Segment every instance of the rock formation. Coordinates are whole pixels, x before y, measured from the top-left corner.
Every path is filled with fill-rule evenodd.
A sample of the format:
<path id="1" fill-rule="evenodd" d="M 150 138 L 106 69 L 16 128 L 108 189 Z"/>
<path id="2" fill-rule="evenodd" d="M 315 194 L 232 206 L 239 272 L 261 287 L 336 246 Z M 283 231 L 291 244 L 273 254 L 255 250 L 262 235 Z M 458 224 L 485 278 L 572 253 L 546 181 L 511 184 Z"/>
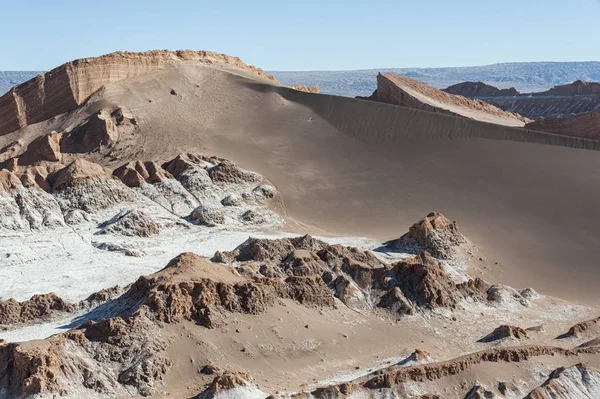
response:
<path id="1" fill-rule="evenodd" d="M 105 85 L 134 77 L 146 73 L 159 70 L 179 62 L 195 62 L 207 65 L 229 66 L 243 70 L 266 79 L 274 80 L 274 78 L 258 68 L 244 64 L 239 58 L 205 51 L 191 51 L 187 50 L 173 51 L 164 50 L 141 53 L 119 52 L 99 57 L 76 60 L 63 65 L 20 85 L 14 87 L 0 98 L 0 135 L 8 133 L 72 110 L 86 101 L 92 94 Z"/>
<path id="2" fill-rule="evenodd" d="M 517 114 L 505 112 L 500 109 L 481 100 L 470 100 L 464 97 L 450 94 L 426 85 L 410 78 L 390 73 L 377 75 L 377 89 L 371 98 L 376 101 L 433 112 L 463 117 L 494 123 L 522 127 L 529 120 Z"/>
<path id="3" fill-rule="evenodd" d="M 501 325 L 489 334 L 481 339 L 479 342 L 489 342 L 496 341 L 501 339 L 508 338 L 523 339 L 528 337 L 526 331 L 519 327 L 507 325 Z"/>
<path id="4" fill-rule="evenodd" d="M 596 112 L 583 113 L 572 117 L 558 118 L 555 119 L 551 118 L 538 120 L 531 122 L 526 125 L 527 129 L 542 131 L 557 134 L 583 138 L 585 139 L 600 140 L 600 111 L 594 111 Z"/>
<path id="5" fill-rule="evenodd" d="M 513 89 L 501 89 L 480 83 L 468 82 L 461 83 L 448 87 L 444 91 L 453 94 L 464 96 L 468 98 L 482 100 L 507 112 L 516 113 L 535 120 L 544 119 L 553 119 L 564 120 L 575 116 L 600 110 L 600 83 L 594 82 L 586 82 L 579 80 L 569 84 L 556 86 L 548 91 L 528 93 L 520 93 Z M 534 124 L 526 127 L 533 129 L 543 126 Z M 588 135 L 579 136 L 574 131 L 571 135 L 582 137 L 587 137 Z M 559 131 L 554 131 L 555 133 L 566 134 Z M 549 131 L 544 129 L 539 130 Z"/>
<path id="6" fill-rule="evenodd" d="M 470 98 L 486 97 L 507 96 L 512 96 L 520 94 L 514 87 L 507 89 L 500 89 L 482 82 L 463 82 L 450 86 L 442 91 L 452 94 Z"/>
<path id="7" fill-rule="evenodd" d="M 34 295 L 31 299 L 22 302 L 18 302 L 13 299 L 4 301 L 0 300 L 0 326 L 12 326 L 29 322 L 46 317 L 48 317 L 58 312 L 73 312 L 76 306 L 58 297 L 55 293 L 48 293 L 50 294 Z"/>
<path id="8" fill-rule="evenodd" d="M 436 212 L 432 212 L 409 228 L 409 232 L 405 234 L 397 240 L 393 240 L 386 243 L 386 247 L 401 249 L 408 252 L 415 252 L 426 251 L 430 253 L 435 257 L 443 259 L 448 259 L 454 256 L 456 248 L 467 241 L 460 232 L 455 222 L 451 221 L 441 214 Z"/>
<path id="9" fill-rule="evenodd" d="M 580 363 L 570 367 L 562 367 L 553 371 L 545 382 L 539 387 L 530 392 L 524 399 L 579 398 L 592 398 L 600 395 L 600 370 L 585 365 Z"/>

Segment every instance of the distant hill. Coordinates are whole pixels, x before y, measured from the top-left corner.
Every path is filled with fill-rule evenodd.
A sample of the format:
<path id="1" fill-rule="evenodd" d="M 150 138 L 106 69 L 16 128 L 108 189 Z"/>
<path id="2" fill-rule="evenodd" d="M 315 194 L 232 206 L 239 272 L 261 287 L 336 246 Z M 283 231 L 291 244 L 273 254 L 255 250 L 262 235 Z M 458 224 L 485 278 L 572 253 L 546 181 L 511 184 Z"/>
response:
<path id="1" fill-rule="evenodd" d="M 484 66 L 437 68 L 386 68 L 366 70 L 342 71 L 315 71 L 303 72 L 269 71 L 283 84 L 287 85 L 296 84 L 320 86 L 321 93 L 353 97 L 358 96 L 370 96 L 377 86 L 376 77 L 379 72 L 384 73 L 391 72 L 409 77 L 440 89 L 459 83 L 467 81 L 480 81 L 501 88 L 508 88 L 513 87 L 522 92 L 532 92 L 548 90 L 554 86 L 570 83 L 577 80 L 592 81 L 600 81 L 600 62 L 592 61 L 590 62 L 542 62 L 520 63 L 503 63 Z"/>
<path id="2" fill-rule="evenodd" d="M 43 72 L 35 71 L 0 71 L 0 95 L 1 95 L 8 91 L 13 86 L 23 82 L 30 79 Z"/>
<path id="3" fill-rule="evenodd" d="M 406 76 L 440 89 L 459 83 L 467 81 L 480 81 L 501 88 L 507 88 L 514 87 L 521 92 L 545 91 L 555 86 L 570 83 L 577 80 L 592 81 L 600 81 L 600 62 L 595 60 L 590 62 L 542 62 L 520 63 L 504 63 L 485 66 L 437 68 L 385 68 L 365 70 L 333 71 L 268 71 L 283 84 L 288 85 L 299 84 L 308 86 L 319 85 L 321 93 L 352 97 L 357 96 L 370 96 L 375 89 L 377 84 L 376 80 L 377 74 L 390 72 Z M 40 73 L 36 71 L 0 71 L 0 95 L 6 92 L 13 86 L 29 79 Z"/>

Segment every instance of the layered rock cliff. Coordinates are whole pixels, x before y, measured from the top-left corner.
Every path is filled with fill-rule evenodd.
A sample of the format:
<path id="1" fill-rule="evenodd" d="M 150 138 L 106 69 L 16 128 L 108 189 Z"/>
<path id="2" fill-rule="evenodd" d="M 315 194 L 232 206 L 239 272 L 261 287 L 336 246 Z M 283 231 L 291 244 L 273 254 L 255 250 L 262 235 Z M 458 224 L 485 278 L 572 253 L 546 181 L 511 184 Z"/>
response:
<path id="1" fill-rule="evenodd" d="M 105 85 L 168 67 L 179 62 L 196 62 L 207 65 L 222 65 L 242 70 L 270 80 L 275 80 L 272 76 L 265 73 L 262 69 L 247 65 L 237 57 L 205 51 L 180 50 L 176 51 L 157 50 L 139 53 L 131 52 L 118 52 L 99 57 L 82 59 L 69 62 L 22 84 L 14 87 L 0 99 L 0 135 L 5 134 L 48 119 L 57 115 L 70 111 L 87 100 L 92 94 Z"/>

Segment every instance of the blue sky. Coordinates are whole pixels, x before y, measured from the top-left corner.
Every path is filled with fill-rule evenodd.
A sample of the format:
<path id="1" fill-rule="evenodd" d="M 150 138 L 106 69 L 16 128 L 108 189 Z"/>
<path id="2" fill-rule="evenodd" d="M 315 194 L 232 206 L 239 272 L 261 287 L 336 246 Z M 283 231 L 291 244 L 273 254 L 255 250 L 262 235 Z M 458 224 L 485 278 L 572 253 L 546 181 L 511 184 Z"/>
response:
<path id="1" fill-rule="evenodd" d="M 530 61 L 575 61 L 600 60 L 600 0 L 500 0 L 365 1 L 349 0 L 296 1 L 180 0 L 163 1 L 141 0 L 72 1 L 68 0 L 0 0 L 0 70 L 46 70 L 73 59 L 99 55 L 119 50 L 138 51 L 152 49 L 204 49 L 240 56 L 244 61 L 269 70 L 320 70 L 481 65 L 499 62 Z"/>

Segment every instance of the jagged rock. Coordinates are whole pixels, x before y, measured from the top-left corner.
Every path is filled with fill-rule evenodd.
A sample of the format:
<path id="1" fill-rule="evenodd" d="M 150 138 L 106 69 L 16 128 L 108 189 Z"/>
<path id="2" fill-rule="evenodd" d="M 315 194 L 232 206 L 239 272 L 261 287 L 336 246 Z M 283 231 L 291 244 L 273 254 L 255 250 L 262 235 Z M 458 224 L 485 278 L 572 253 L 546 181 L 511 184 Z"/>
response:
<path id="1" fill-rule="evenodd" d="M 206 390 L 197 396 L 196 399 L 233 398 L 258 399 L 263 399 L 269 396 L 258 388 L 249 374 L 241 372 L 226 372 L 216 377 L 215 377 Z"/>
<path id="2" fill-rule="evenodd" d="M 496 341 L 501 339 L 508 338 L 523 339 L 528 337 L 526 331 L 519 327 L 507 325 L 501 325 L 492 332 L 486 336 L 479 340 L 479 342 L 489 342 Z"/>
<path id="3" fill-rule="evenodd" d="M 138 360 L 128 368 L 121 372 L 118 377 L 118 381 L 122 384 L 136 387 L 140 395 L 145 396 L 149 396 L 153 394 L 155 381 L 160 380 L 167 372 L 174 362 L 162 356 L 154 356 L 152 357 Z"/>
<path id="4" fill-rule="evenodd" d="M 102 181 L 110 179 L 110 176 L 106 170 L 100 165 L 80 159 L 78 159 L 49 177 L 52 182 L 52 189 L 56 191 L 70 187 L 76 186 L 88 180 L 97 180 Z"/>
<path id="5" fill-rule="evenodd" d="M 127 236 L 131 236 L 148 237 L 159 233 L 159 225 L 146 212 L 138 210 L 131 210 L 119 213 L 109 220 L 100 225 L 100 233 L 105 234 L 109 233 Z"/>
<path id="6" fill-rule="evenodd" d="M 600 327 L 600 317 L 594 319 L 588 320 L 577 324 L 573 326 L 569 329 L 565 335 L 567 337 L 576 337 L 589 330 L 596 326 Z"/>
<path id="7" fill-rule="evenodd" d="M 320 249 L 328 245 L 327 244 L 308 235 L 300 237 L 266 240 L 251 237 L 237 248 L 233 251 L 215 254 L 214 259 L 219 262 L 226 263 L 233 261 L 243 262 L 246 261 L 263 261 L 268 260 L 283 261 L 287 255 L 297 249 L 312 251 Z"/>
<path id="8" fill-rule="evenodd" d="M 140 187 L 144 182 L 151 183 L 157 183 L 173 177 L 169 173 L 164 170 L 157 163 L 149 161 L 148 162 L 134 161 L 121 166 L 113 171 L 113 175 L 120 179 L 124 184 L 130 187 Z"/>
<path id="9" fill-rule="evenodd" d="M 391 272 L 397 284 L 404 294 L 406 298 L 416 305 L 431 308 L 440 306 L 453 308 L 459 299 L 478 293 L 483 298 L 487 287 L 480 279 L 473 280 L 472 284 L 456 284 L 444 270 L 440 263 L 433 258 L 429 253 L 424 252 L 414 258 L 410 258 L 395 264 Z"/>
<path id="10" fill-rule="evenodd" d="M 404 314 L 411 315 L 415 313 L 415 309 L 409 300 L 405 296 L 399 286 L 395 286 L 386 293 L 381 299 L 378 306 L 389 309 L 400 314 Z"/>
<path id="11" fill-rule="evenodd" d="M 230 161 L 225 160 L 208 170 L 209 175 L 213 182 L 218 183 L 227 183 L 242 184 L 259 182 L 263 179 L 258 174 L 242 169 Z"/>
<path id="12" fill-rule="evenodd" d="M 489 390 L 478 384 L 477 384 L 472 387 L 472 388 L 466 395 L 463 399 L 495 399 L 496 397 L 493 392 Z"/>
<path id="13" fill-rule="evenodd" d="M 600 370 L 595 369 L 580 363 L 570 367 L 561 367 L 553 371 L 545 382 L 539 387 L 530 392 L 524 399 L 566 399 L 579 398 L 583 399 L 600 397 Z"/>
<path id="14" fill-rule="evenodd" d="M 218 208 L 201 205 L 196 208 L 193 211 L 189 216 L 190 220 L 198 224 L 213 227 L 217 225 L 225 224 L 225 216 L 222 210 Z"/>
<path id="15" fill-rule="evenodd" d="M 448 259 L 453 257 L 458 246 L 466 242 L 465 238 L 460 232 L 455 222 L 452 222 L 441 214 L 436 212 L 432 212 L 409 228 L 409 232 L 398 239 L 385 243 L 385 246 L 402 250 L 406 252 L 410 252 L 417 253 L 423 251 L 427 251 L 437 258 Z"/>
<path id="16" fill-rule="evenodd" d="M 0 189 L 4 191 L 10 191 L 23 185 L 16 175 L 10 171 L 3 168 L 0 172 Z"/>
<path id="17" fill-rule="evenodd" d="M 25 323 L 49 316 L 57 312 L 74 312 L 75 306 L 59 297 L 53 293 L 48 294 L 35 295 L 26 301 L 20 302 L 11 299 L 4 301 L 0 300 L 0 325 L 13 325 Z"/>
<path id="18" fill-rule="evenodd" d="M 62 134 L 55 132 L 40 137 L 32 141 L 27 147 L 26 151 L 18 158 L 18 163 L 22 165 L 32 165 L 43 161 L 54 162 L 61 162 L 62 160 L 61 146 Z"/>

